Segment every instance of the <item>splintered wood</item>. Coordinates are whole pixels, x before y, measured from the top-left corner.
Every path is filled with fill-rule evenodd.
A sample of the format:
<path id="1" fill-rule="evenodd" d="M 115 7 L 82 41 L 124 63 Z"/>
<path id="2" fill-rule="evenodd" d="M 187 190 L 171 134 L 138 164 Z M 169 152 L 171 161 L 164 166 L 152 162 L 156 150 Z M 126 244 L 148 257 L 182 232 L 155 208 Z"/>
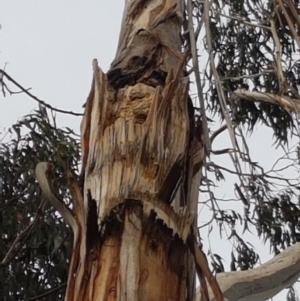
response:
<path id="1" fill-rule="evenodd" d="M 167 78 L 164 86 L 151 87 L 143 83 L 137 83 L 132 86 L 126 86 L 116 91 L 112 90 L 108 85 L 107 77 L 94 62 L 94 96 L 87 103 L 87 110 L 82 125 L 82 133 L 88 132 L 90 135 L 83 135 L 83 166 L 86 171 L 85 188 L 90 193 L 90 197 L 97 202 L 99 219 L 103 219 L 115 206 L 127 199 L 142 200 L 159 200 L 164 203 L 171 203 L 178 189 L 182 190 L 180 201 L 183 205 L 187 205 L 186 194 L 184 184 L 192 180 L 187 178 L 189 165 L 187 167 L 190 133 L 190 123 L 187 106 L 187 78 L 179 79 L 174 78 L 172 70 Z"/>
<path id="2" fill-rule="evenodd" d="M 182 41 L 180 33 L 184 9 L 184 0 L 130 0 L 126 1 L 117 53 L 109 71 L 105 74 L 98 65 L 97 60 L 93 61 L 93 83 L 85 108 L 85 113 L 81 124 L 83 195 L 87 219 L 86 236 L 86 256 L 80 255 L 77 274 L 83 276 L 74 278 L 77 293 L 69 295 L 69 300 L 126 300 L 130 301 L 171 300 L 193 300 L 194 284 L 194 267 L 186 241 L 191 229 L 197 201 L 202 161 L 204 156 L 201 137 L 201 126 L 195 123 L 193 104 L 188 96 L 189 82 L 184 73 L 186 54 L 181 53 Z"/>

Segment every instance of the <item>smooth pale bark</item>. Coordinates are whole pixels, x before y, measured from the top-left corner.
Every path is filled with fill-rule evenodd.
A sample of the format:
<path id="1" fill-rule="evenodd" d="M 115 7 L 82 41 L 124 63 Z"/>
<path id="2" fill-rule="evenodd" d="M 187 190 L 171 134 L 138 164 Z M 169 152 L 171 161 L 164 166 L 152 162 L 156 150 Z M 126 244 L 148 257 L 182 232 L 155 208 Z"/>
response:
<path id="1" fill-rule="evenodd" d="M 300 276 L 300 242 L 288 248 L 267 262 L 251 270 L 234 272 L 219 273 L 216 278 L 225 298 L 231 301 L 263 301 L 271 298 L 284 289 L 293 285 Z M 195 300 L 200 300 L 199 291 L 199 287 L 197 290 L 197 296 Z M 210 293 L 210 301 L 214 300 L 211 290 Z"/>
<path id="2" fill-rule="evenodd" d="M 288 112 L 293 113 L 299 114 L 300 112 L 300 99 L 293 98 L 283 95 L 277 95 L 269 93 L 265 93 L 254 91 L 250 91 L 243 89 L 238 89 L 233 92 L 233 93 L 240 98 L 243 99 L 254 102 L 261 102 L 261 101 L 270 103 L 276 105 L 277 105 Z"/>

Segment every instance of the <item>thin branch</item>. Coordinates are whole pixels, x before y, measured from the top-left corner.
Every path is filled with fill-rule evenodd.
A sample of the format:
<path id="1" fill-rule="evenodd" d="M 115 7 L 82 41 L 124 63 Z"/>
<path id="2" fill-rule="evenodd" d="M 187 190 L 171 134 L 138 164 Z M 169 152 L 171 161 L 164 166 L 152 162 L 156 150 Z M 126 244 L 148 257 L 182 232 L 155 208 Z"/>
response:
<path id="1" fill-rule="evenodd" d="M 48 291 L 37 296 L 25 299 L 25 301 L 35 301 L 41 299 L 50 295 L 62 289 L 67 286 L 67 282 L 64 283 L 52 289 L 48 290 Z"/>
<path id="2" fill-rule="evenodd" d="M 224 124 L 212 134 L 210 139 L 210 143 L 212 144 L 215 138 L 220 134 L 226 129 L 227 129 L 227 124 Z"/>
<path id="3" fill-rule="evenodd" d="M 271 73 L 274 73 L 274 70 L 264 70 L 263 72 L 252 74 L 240 76 L 234 77 L 226 77 L 221 79 L 221 82 L 223 82 L 227 80 L 232 80 L 237 81 L 243 79 L 247 79 L 254 78 Z"/>
<path id="4" fill-rule="evenodd" d="M 285 0 L 285 3 L 287 3 L 293 16 L 297 22 L 300 27 L 300 19 L 298 13 L 295 8 L 294 4 L 290 1 L 292 0 Z"/>
<path id="5" fill-rule="evenodd" d="M 208 170 L 211 171 L 210 167 L 211 168 L 223 170 L 226 172 L 239 176 L 240 175 L 246 177 L 253 177 L 261 179 L 265 178 L 279 181 L 284 182 L 290 186 L 295 188 L 295 184 L 290 181 L 296 181 L 296 179 L 288 179 L 281 176 L 273 176 L 269 174 L 274 171 L 269 171 L 265 173 L 253 175 L 252 173 L 248 173 L 238 172 L 227 168 L 216 164 L 212 162 L 208 162 L 210 163 L 207 163 Z M 270 183 L 266 180 L 264 180 L 264 181 Z M 278 182 L 276 185 L 280 185 Z"/>
<path id="6" fill-rule="evenodd" d="M 4 75 L 2 72 L 0 75 L 0 83 L 2 91 L 2 92 L 5 98 L 6 93 L 5 95 L 5 88 L 7 88 L 3 80 L 4 76 Z M 4 71 L 7 65 L 7 62 L 5 62 L 3 70 Z"/>
<path id="7" fill-rule="evenodd" d="M 2 212 L 12 203 L 25 195 L 24 191 L 23 193 L 20 194 L 12 197 L 12 198 L 8 200 L 9 199 L 4 200 L 4 202 L 0 207 L 0 212 Z"/>
<path id="8" fill-rule="evenodd" d="M 285 78 L 283 74 L 283 72 L 281 60 L 281 47 L 279 39 L 277 33 L 274 19 L 272 19 L 270 20 L 271 26 L 271 30 L 275 46 L 275 54 L 276 66 L 278 75 L 279 87 L 283 87 L 282 86 L 285 81 Z"/>
<path id="9" fill-rule="evenodd" d="M 297 44 L 300 51 L 300 40 L 298 35 L 291 20 L 290 19 L 289 15 L 286 10 L 282 2 L 282 0 L 278 0 L 278 2 L 280 6 L 285 17 L 290 29 Z M 299 23 L 299 16 L 297 20 Z"/>
<path id="10" fill-rule="evenodd" d="M 245 20 L 240 17 L 231 16 L 227 15 L 215 10 L 211 10 L 218 15 L 234 20 L 235 20 L 244 24 L 247 26 L 254 27 L 258 27 L 268 30 L 270 30 L 270 27 L 262 25 L 263 24 L 257 23 L 252 23 Z"/>
<path id="11" fill-rule="evenodd" d="M 59 113 L 68 114 L 76 116 L 83 116 L 83 114 L 70 111 L 63 110 L 55 108 L 50 105 L 44 101 L 38 98 L 31 93 L 30 94 L 29 89 L 26 89 L 21 85 L 17 82 L 11 77 L 2 69 L 0 69 L 0 83 L 2 86 L 2 90 L 4 86 L 10 93 L 10 94 L 23 93 L 24 93 L 37 102 L 41 105 L 42 105 L 50 109 Z M 7 87 L 3 79 L 4 77 L 11 82 L 21 90 L 20 92 L 11 92 Z M 5 92 L 4 95 L 5 97 Z"/>
<path id="12" fill-rule="evenodd" d="M 237 142 L 235 134 L 233 127 L 226 104 L 226 101 L 223 89 L 220 84 L 220 79 L 215 65 L 212 45 L 212 41 L 210 25 L 209 21 L 210 21 L 209 13 L 211 4 L 210 0 L 205 0 L 204 9 L 204 17 L 203 15 L 205 25 L 207 45 L 208 51 L 211 70 L 214 77 L 216 81 L 216 87 L 217 93 L 219 100 L 222 113 L 226 122 L 229 133 L 230 139 L 234 150 L 237 150 Z M 243 180 L 241 174 L 241 168 L 239 160 L 237 156 L 237 152 L 233 152 L 233 156 L 230 152 L 229 154 L 233 162 L 234 166 L 237 171 L 238 176 L 242 186 L 243 184 Z M 248 195 L 247 191 L 246 192 Z"/>
<path id="13" fill-rule="evenodd" d="M 202 84 L 201 86 L 201 81 L 199 69 L 199 64 L 196 44 L 196 40 L 195 36 L 193 23 L 192 6 L 192 0 L 188 0 L 187 4 L 188 18 L 188 27 L 189 31 L 190 45 L 192 56 L 193 68 L 195 76 L 196 83 L 198 96 L 200 105 L 201 116 L 202 120 L 203 131 L 204 141 L 204 146 L 206 150 L 207 154 L 209 154 L 211 150 L 211 143 L 209 138 L 208 129 L 208 123 L 206 114 L 205 110 L 205 106 L 204 102 Z M 202 24 L 201 22 L 201 26 L 202 28 Z"/>
<path id="14" fill-rule="evenodd" d="M 37 210 L 34 218 L 30 223 L 15 239 L 5 256 L 0 264 L 1 266 L 6 265 L 9 263 L 18 252 L 22 246 L 26 241 L 26 240 L 30 235 L 38 223 L 39 220 L 42 215 L 44 209 L 43 209 L 46 202 L 44 198 L 43 200 L 40 204 Z"/>

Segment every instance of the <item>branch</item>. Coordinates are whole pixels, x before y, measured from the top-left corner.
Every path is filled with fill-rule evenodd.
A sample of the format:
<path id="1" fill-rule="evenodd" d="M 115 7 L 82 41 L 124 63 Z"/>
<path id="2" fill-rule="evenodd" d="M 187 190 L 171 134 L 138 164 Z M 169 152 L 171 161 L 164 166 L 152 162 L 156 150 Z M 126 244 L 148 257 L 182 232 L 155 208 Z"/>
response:
<path id="1" fill-rule="evenodd" d="M 19 234 L 17 236 L 8 251 L 0 264 L 0 266 L 7 265 L 16 255 L 27 240 L 27 239 L 31 234 L 34 229 L 38 224 L 38 222 L 43 213 L 45 203 L 44 199 L 40 204 L 37 210 L 34 218 L 26 228 Z"/>
<path id="2" fill-rule="evenodd" d="M 231 301 L 263 301 L 271 298 L 284 289 L 293 285 L 300 276 L 300 243 L 297 243 L 283 251 L 272 259 L 263 264 L 258 267 L 251 270 L 234 272 L 219 273 L 216 277 L 218 283 L 225 298 Z M 200 300 L 200 288 L 197 288 L 196 299 L 194 300 Z M 209 291 L 210 301 L 215 300 L 211 291 Z"/>
<path id="3" fill-rule="evenodd" d="M 280 0 L 278 2 L 281 8 L 284 15 L 289 26 L 289 28 L 298 46 L 298 47 L 300 51 L 300 40 L 297 32 L 296 31 L 292 21 L 291 20 L 289 15 L 284 6 L 282 1 Z M 290 3 L 289 2 L 289 6 L 291 10 L 291 12 L 295 13 L 295 7 Z M 299 25 L 299 17 L 296 12 L 296 15 L 294 15 Z"/>
<path id="4" fill-rule="evenodd" d="M 293 112 L 299 114 L 300 112 L 300 100 L 298 99 L 292 98 L 288 96 L 282 96 L 269 93 L 263 93 L 255 91 L 250 91 L 243 89 L 238 89 L 233 92 L 233 93 L 240 98 L 243 99 L 254 102 L 263 101 L 280 106 L 281 108 L 290 113 Z"/>
<path id="5" fill-rule="evenodd" d="M 210 143 L 212 144 L 215 138 L 220 134 L 226 129 L 227 129 L 227 124 L 224 124 L 219 128 L 211 135 L 210 139 Z"/>
<path id="6" fill-rule="evenodd" d="M 285 82 L 285 78 L 283 74 L 283 71 L 281 59 L 281 45 L 278 36 L 276 28 L 274 19 L 273 18 L 270 20 L 271 26 L 271 30 L 275 46 L 275 56 L 277 71 L 278 73 L 279 87 L 282 88 L 282 84 Z M 275 12 L 274 13 L 275 15 Z"/>
<path id="7" fill-rule="evenodd" d="M 268 30 L 270 30 L 270 27 L 266 26 L 261 23 L 255 23 L 247 21 L 242 18 L 238 16 L 232 16 L 224 14 L 219 11 L 215 10 L 212 10 L 216 15 L 228 18 L 229 19 L 235 20 L 244 24 L 249 27 L 257 27 L 262 28 Z"/>
<path id="8" fill-rule="evenodd" d="M 188 242 L 191 253 L 192 253 L 195 260 L 196 268 L 197 271 L 200 279 L 201 279 L 201 275 L 203 272 L 203 275 L 207 280 L 210 286 L 209 295 L 213 294 L 214 298 L 214 300 L 220 301 L 224 301 L 224 296 L 218 283 L 210 270 L 206 257 L 202 251 L 197 245 L 195 241 L 190 237 L 189 236 Z M 203 292 L 206 294 L 204 294 L 205 300 L 209 300 L 207 293 Z M 202 300 L 199 295 L 197 298 L 198 293 L 197 291 L 196 296 L 196 300 Z"/>
<path id="9" fill-rule="evenodd" d="M 46 162 L 42 162 L 38 163 L 35 170 L 36 176 L 42 191 L 45 196 L 48 200 L 54 207 L 62 216 L 65 220 L 71 227 L 74 233 L 77 233 L 77 226 L 76 221 L 72 213 L 72 211 L 67 208 L 64 203 L 59 196 L 56 195 L 51 186 L 51 173 L 53 168 L 53 164 Z"/>
<path id="10" fill-rule="evenodd" d="M 193 22 L 193 13 L 192 0 L 188 0 L 187 4 L 188 18 L 188 26 L 190 46 L 190 51 L 191 49 L 193 68 L 195 77 L 198 96 L 200 105 L 200 109 L 202 120 L 203 132 L 204 142 L 204 146 L 206 150 L 207 154 L 209 154 L 211 150 L 211 143 L 209 138 L 208 129 L 208 123 L 206 114 L 205 109 L 205 105 L 203 95 L 204 95 L 201 82 L 199 67 L 198 55 L 197 50 L 196 41 Z M 201 28 L 202 26 L 202 20 L 201 18 Z"/>
<path id="11" fill-rule="evenodd" d="M 5 96 L 4 86 L 10 94 L 24 93 L 28 95 L 28 96 L 47 108 L 48 108 L 59 113 L 70 114 L 70 115 L 79 116 L 83 116 L 83 114 L 81 113 L 76 113 L 71 111 L 67 111 L 55 108 L 48 104 L 44 101 L 38 98 L 29 92 L 29 89 L 26 89 L 17 82 L 11 77 L 2 69 L 0 69 L 0 83 L 2 86 L 2 91 Z M 4 82 L 4 77 L 8 80 L 12 82 L 14 85 L 20 89 L 20 92 L 14 92 L 10 91 Z"/>
<path id="12" fill-rule="evenodd" d="M 34 301 L 39 300 L 48 296 L 66 287 L 67 286 L 67 282 L 66 282 L 62 284 L 41 294 L 37 296 L 26 299 L 25 301 Z"/>

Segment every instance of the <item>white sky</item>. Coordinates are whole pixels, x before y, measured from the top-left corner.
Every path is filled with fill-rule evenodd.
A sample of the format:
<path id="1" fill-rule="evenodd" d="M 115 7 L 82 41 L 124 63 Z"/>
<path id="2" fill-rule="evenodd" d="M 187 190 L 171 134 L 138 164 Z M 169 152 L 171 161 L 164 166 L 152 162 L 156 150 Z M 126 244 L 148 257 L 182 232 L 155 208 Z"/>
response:
<path id="1" fill-rule="evenodd" d="M 92 59 L 97 57 L 100 68 L 106 71 L 114 57 L 117 45 L 124 1 L 120 0 L 91 0 L 87 1 L 75 0 L 0 0 L 0 21 L 2 28 L 0 35 L 0 65 L 2 69 L 7 62 L 6 72 L 26 88 L 32 88 L 30 92 L 54 107 L 77 112 L 83 112 L 82 106 L 85 101 L 90 89 L 92 77 Z M 0 93 L 0 133 L 19 119 L 37 107 L 37 102 L 22 94 L 4 97 Z M 266 146 L 265 151 L 261 152 L 261 147 L 252 147 L 252 160 L 263 162 L 270 166 L 278 155 L 272 150 L 272 132 L 259 128 L 249 141 L 255 146 Z M 268 243 L 264 247 L 253 230 L 253 235 L 249 234 L 244 235 L 248 241 L 254 244 L 262 262 L 270 258 Z M 57 115 L 58 124 L 62 126 L 68 126 L 79 133 L 80 117 L 73 117 L 62 114 Z M 218 229 L 215 225 L 215 233 L 209 237 L 213 252 L 220 253 L 220 241 Z M 225 148 L 224 144 L 230 146 L 225 134 L 213 147 Z M 232 182 L 222 187 L 221 194 L 227 196 L 232 192 Z M 229 256 L 231 248 L 225 237 L 222 243 L 222 249 Z M 230 260 L 228 256 L 224 256 L 224 266 L 229 269 Z M 273 300 L 285 300 L 286 290 Z M 206 220 L 202 210 L 198 220 L 202 223 Z M 205 238 L 207 233 L 203 230 L 204 245 L 207 250 L 208 242 Z M 222 204 L 228 208 L 229 204 Z"/>

